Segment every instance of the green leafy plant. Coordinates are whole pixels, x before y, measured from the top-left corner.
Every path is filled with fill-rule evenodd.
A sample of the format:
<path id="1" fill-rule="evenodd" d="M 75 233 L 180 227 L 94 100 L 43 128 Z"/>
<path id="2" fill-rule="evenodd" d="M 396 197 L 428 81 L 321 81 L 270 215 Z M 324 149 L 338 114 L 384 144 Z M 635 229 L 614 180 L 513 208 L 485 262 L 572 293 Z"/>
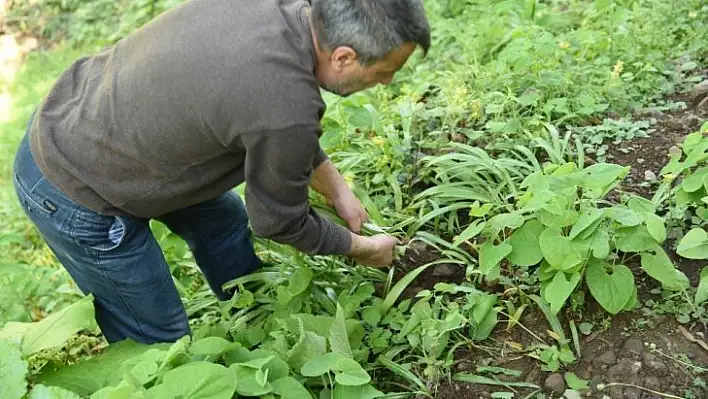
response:
<path id="1" fill-rule="evenodd" d="M 524 191 L 515 198 L 515 208 L 512 212 L 499 214 L 473 223 L 474 232 L 479 233 L 484 242 L 474 245 L 479 254 L 481 273 L 489 280 L 500 279 L 504 265 L 526 268 L 537 266 L 536 272 L 541 282 L 541 294 L 550 305 L 553 313 L 557 313 L 583 281 L 592 295 L 605 310 L 613 314 L 633 307 L 636 302 L 636 288 L 633 275 L 626 265 L 626 260 L 632 256 L 640 256 L 643 270 L 669 289 L 685 288 L 688 282 L 686 277 L 676 269 L 660 245 L 666 238 L 666 230 L 662 218 L 656 215 L 652 202 L 634 196 L 624 203 L 599 207 L 602 200 L 628 172 L 628 168 L 617 165 L 600 163 L 578 171 L 573 162 L 561 165 L 548 165 L 543 172 L 536 172 L 525 179 L 521 186 Z M 460 243 L 470 239 L 470 235 L 463 232 L 455 242 Z"/>

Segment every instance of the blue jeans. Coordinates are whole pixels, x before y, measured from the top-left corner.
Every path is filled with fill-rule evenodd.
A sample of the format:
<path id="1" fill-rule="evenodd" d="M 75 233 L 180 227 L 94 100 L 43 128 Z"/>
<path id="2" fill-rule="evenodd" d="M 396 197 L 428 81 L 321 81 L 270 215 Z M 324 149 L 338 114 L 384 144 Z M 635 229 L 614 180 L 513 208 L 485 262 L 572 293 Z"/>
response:
<path id="1" fill-rule="evenodd" d="M 191 334 L 186 313 L 161 250 L 149 227 L 149 220 L 128 216 L 112 216 L 99 214 L 69 199 L 45 178 L 34 163 L 26 134 L 16 154 L 14 165 L 14 186 L 22 208 L 58 259 L 84 294 L 92 293 L 95 298 L 96 320 L 105 338 L 111 343 L 128 338 L 144 343 L 173 342 L 182 337 Z M 244 204 L 235 192 L 228 192 L 215 199 L 167 214 L 157 219 L 187 242 L 211 289 L 220 300 L 230 299 L 232 293 L 223 291 L 221 287 L 224 283 L 252 272 L 262 265 L 254 251 Z"/>

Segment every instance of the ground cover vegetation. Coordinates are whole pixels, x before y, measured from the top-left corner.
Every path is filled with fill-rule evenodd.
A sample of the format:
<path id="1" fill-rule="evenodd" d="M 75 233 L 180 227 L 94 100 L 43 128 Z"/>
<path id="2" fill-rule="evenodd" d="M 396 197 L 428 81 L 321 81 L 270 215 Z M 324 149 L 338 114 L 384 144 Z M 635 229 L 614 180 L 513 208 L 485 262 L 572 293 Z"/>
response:
<path id="1" fill-rule="evenodd" d="M 8 117 L 0 121 L 0 388 L 1 398 L 229 398 L 233 397 L 366 399 L 371 398 L 548 398 L 552 397 L 695 398 L 708 397 L 708 232 L 708 8 L 703 1 L 618 0 L 429 0 L 427 5 L 435 38 L 430 56 L 413 59 L 390 86 L 375 88 L 344 99 L 328 95 L 322 144 L 370 213 L 365 232 L 387 232 L 400 238 L 398 258 L 391 269 L 371 269 L 339 258 L 307 257 L 288 248 L 257 239 L 258 253 L 272 266 L 228 284 L 237 289 L 233 300 L 220 302 L 210 293 L 186 245 L 159 222 L 151 225 L 164 250 L 190 318 L 193 334 L 175 343 L 148 346 L 129 341 L 108 346 L 96 331 L 91 297 L 82 295 L 20 212 L 11 189 L 10 164 L 30 112 L 63 68 L 79 55 L 113 42 L 178 3 L 174 0 L 11 0 L 3 18 L 6 36 L 37 38 L 41 48 L 28 54 L 16 76 L 0 83 Z M 338 220 L 323 200 L 313 193 L 313 207 Z"/>

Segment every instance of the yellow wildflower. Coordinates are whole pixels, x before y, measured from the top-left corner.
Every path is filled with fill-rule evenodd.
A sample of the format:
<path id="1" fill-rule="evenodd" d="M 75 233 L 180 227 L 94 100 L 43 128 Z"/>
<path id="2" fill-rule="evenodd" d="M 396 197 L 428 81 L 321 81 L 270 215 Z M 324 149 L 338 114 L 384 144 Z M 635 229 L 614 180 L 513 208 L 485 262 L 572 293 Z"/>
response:
<path id="1" fill-rule="evenodd" d="M 688 14 L 690 18 L 694 18 L 697 17 L 698 13 L 695 11 L 690 11 L 692 12 L 688 12 L 690 13 Z"/>
<path id="2" fill-rule="evenodd" d="M 570 47 L 570 43 L 569 43 L 566 41 L 562 41 L 559 43 L 559 47 L 562 49 L 566 49 Z"/>
<path id="3" fill-rule="evenodd" d="M 385 142 L 384 139 L 378 136 L 376 136 L 372 138 L 372 142 L 377 146 L 383 146 L 384 142 Z"/>
<path id="4" fill-rule="evenodd" d="M 623 61 L 616 61 L 618 62 L 614 65 L 612 73 L 611 72 L 612 79 L 618 79 L 623 70 Z"/>

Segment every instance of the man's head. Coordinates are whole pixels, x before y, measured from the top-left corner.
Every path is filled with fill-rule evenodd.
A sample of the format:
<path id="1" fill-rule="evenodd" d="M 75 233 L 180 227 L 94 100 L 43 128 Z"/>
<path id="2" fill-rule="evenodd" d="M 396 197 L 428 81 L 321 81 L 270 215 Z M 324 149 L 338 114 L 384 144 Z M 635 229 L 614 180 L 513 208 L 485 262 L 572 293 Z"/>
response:
<path id="1" fill-rule="evenodd" d="M 431 43 L 430 30 L 422 0 L 312 0 L 311 21 L 317 54 L 316 76 L 321 87 L 336 94 L 344 96 L 380 84 L 389 84 L 394 75 L 406 62 L 419 44 L 426 55 Z"/>

